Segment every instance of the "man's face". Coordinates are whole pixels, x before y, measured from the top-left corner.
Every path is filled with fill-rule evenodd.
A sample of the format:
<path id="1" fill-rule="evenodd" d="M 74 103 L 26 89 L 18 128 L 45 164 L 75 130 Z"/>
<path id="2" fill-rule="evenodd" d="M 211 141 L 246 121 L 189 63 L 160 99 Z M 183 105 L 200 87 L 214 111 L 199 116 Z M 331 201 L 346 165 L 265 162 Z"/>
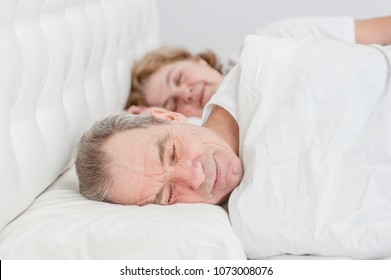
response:
<path id="1" fill-rule="evenodd" d="M 115 203 L 131 205 L 139 205 L 154 204 L 167 205 L 177 203 L 202 203 L 217 204 L 223 201 L 240 182 L 243 172 L 240 160 L 227 143 L 209 129 L 186 123 L 173 123 L 166 125 L 159 125 L 148 128 L 139 128 L 126 131 L 113 135 L 105 145 L 105 150 L 113 160 L 110 164 L 113 183 L 112 192 L 109 198 Z"/>

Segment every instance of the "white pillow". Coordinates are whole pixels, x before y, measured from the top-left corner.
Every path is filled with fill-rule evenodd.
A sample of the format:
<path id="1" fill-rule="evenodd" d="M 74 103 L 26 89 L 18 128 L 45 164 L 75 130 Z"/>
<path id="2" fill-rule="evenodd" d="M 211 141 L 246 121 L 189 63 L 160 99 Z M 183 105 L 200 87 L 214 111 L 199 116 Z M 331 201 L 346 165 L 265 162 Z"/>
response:
<path id="1" fill-rule="evenodd" d="M 221 207 L 203 204 L 181 204 L 170 206 L 151 205 L 142 207 L 117 205 L 92 201 L 85 199 L 79 194 L 77 177 L 73 165 L 49 189 L 39 196 L 29 208 L 2 231 L 0 235 L 0 259 L 7 259 L 242 259 L 246 258 L 241 244 L 231 228 L 227 214 Z"/>

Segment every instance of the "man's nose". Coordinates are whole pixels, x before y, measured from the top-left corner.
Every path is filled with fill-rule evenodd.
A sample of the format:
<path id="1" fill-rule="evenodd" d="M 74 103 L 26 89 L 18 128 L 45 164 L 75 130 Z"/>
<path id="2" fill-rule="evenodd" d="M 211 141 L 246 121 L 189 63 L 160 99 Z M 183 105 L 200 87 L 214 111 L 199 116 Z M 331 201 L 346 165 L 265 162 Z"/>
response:
<path id="1" fill-rule="evenodd" d="M 196 190 L 197 189 L 204 183 L 205 179 L 205 175 L 201 162 L 197 161 L 198 162 L 193 162 L 189 161 L 187 163 L 175 166 L 173 171 L 174 175 L 172 179 L 174 181 L 181 186 L 187 186 L 191 188 Z"/>

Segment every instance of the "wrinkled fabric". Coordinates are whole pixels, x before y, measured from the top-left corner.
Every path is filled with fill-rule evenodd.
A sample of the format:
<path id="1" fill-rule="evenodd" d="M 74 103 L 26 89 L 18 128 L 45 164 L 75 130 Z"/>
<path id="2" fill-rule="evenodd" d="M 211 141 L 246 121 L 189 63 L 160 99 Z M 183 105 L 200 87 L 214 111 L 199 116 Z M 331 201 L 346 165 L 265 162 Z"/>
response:
<path id="1" fill-rule="evenodd" d="M 387 49 L 377 46 L 365 46 L 320 39 L 281 39 L 265 38 L 249 35 L 246 39 L 239 63 L 229 74 L 208 106 L 209 111 L 217 104 L 227 109 L 236 119 L 240 128 L 240 155 L 244 168 L 244 176 L 240 185 L 230 197 L 229 208 L 231 223 L 242 242 L 248 258 L 260 258 L 287 253 L 367 259 L 391 257 L 391 95 L 389 87 L 390 77 L 390 55 Z"/>

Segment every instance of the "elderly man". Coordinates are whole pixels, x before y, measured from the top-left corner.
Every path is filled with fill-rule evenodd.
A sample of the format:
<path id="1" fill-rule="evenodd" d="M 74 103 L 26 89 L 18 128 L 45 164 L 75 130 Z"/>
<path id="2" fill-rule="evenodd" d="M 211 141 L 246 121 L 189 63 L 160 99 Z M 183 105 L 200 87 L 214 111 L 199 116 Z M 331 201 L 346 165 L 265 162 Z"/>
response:
<path id="1" fill-rule="evenodd" d="M 211 119 L 211 123 L 206 127 L 188 124 L 183 116 L 178 113 L 155 109 L 150 112 L 155 117 L 135 116 L 124 113 L 110 117 L 95 125 L 82 139 L 76 163 L 80 182 L 81 193 L 91 199 L 124 204 L 142 205 L 154 203 L 164 205 L 176 203 L 207 203 L 216 204 L 222 202 L 240 182 L 242 175 L 241 161 L 235 152 L 238 150 L 237 125 L 231 116 L 223 109 L 216 110 Z M 222 125 L 219 121 L 212 122 L 223 117 L 226 122 Z M 233 140 L 226 141 L 229 137 Z"/>
<path id="2" fill-rule="evenodd" d="M 298 254 L 313 254 L 361 258 L 379 258 L 391 255 L 391 194 L 389 186 L 391 179 L 391 104 L 390 73 L 391 57 L 389 49 L 378 45 L 366 46 L 313 38 L 299 39 L 262 38 L 251 34 L 246 38 L 239 62 L 227 76 L 204 110 L 202 127 L 187 123 L 183 115 L 158 109 L 151 110 L 151 116 L 136 116 L 123 114 L 111 116 L 96 124 L 81 139 L 76 164 L 81 193 L 91 199 L 124 204 L 144 205 L 154 203 L 164 205 L 176 203 L 222 203 L 230 194 L 229 207 L 231 221 L 250 258 L 257 258 L 285 253 Z"/>

